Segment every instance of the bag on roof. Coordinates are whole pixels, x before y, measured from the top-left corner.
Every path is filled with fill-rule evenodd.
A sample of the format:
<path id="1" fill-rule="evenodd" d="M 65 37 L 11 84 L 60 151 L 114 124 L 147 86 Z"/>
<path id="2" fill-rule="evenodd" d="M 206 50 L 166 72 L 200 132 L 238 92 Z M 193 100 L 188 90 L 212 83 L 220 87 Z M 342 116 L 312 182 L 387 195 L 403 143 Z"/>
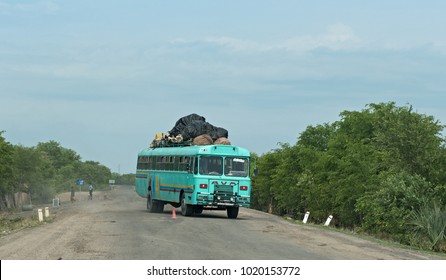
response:
<path id="1" fill-rule="evenodd" d="M 213 144 L 213 141 L 211 137 L 207 134 L 202 134 L 202 135 L 195 137 L 193 141 L 193 145 L 209 145 Z"/>
<path id="2" fill-rule="evenodd" d="M 205 134 L 210 136 L 213 142 L 214 141 L 221 137 L 228 138 L 228 131 L 225 129 L 220 127 L 216 127 L 206 121 L 204 117 L 194 113 L 181 118 L 177 121 L 175 125 L 169 132 L 169 136 L 174 138 L 181 134 L 183 141 L 191 140 L 197 137 Z"/>
<path id="3" fill-rule="evenodd" d="M 228 139 L 224 137 L 222 137 L 218 138 L 217 140 L 215 140 L 214 144 L 219 145 L 231 145 L 231 143 Z"/>

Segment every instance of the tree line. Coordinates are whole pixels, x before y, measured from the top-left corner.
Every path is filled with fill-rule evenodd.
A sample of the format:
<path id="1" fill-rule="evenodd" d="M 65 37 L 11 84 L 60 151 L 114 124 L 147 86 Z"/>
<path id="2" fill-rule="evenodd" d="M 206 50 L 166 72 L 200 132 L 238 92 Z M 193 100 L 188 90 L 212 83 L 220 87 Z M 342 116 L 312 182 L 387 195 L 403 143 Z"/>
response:
<path id="1" fill-rule="evenodd" d="M 306 212 L 310 211 L 310 220 L 316 223 L 323 223 L 330 214 L 334 217 L 332 222 L 335 226 L 363 232 L 402 243 L 440 251 L 446 252 L 446 152 L 445 139 L 442 134 L 445 127 L 432 117 L 414 112 L 412 106 L 398 106 L 393 102 L 387 103 L 369 104 L 361 111 L 345 111 L 341 113 L 339 121 L 307 127 L 300 135 L 295 145 L 280 143 L 278 148 L 260 156 L 254 154 L 259 172 L 253 179 L 252 198 L 252 207 L 280 215 L 287 215 L 301 220 Z"/>
<path id="2" fill-rule="evenodd" d="M 108 186 L 109 180 L 114 179 L 116 184 L 134 184 L 134 174 L 121 175 L 114 173 L 107 167 L 95 161 L 82 161 L 80 156 L 74 151 L 70 149 L 62 147 L 59 142 L 53 141 L 39 143 L 35 146 L 31 147 L 27 147 L 20 145 L 14 145 L 10 143 L 2 136 L 3 132 L 0 130 L 0 208 L 4 210 L 6 206 L 4 199 L 5 195 L 23 192 L 30 194 L 33 203 L 47 203 L 51 201 L 57 193 L 70 191 L 71 186 L 76 184 L 76 180 L 83 179 L 86 184 L 92 183 L 97 190 Z"/>

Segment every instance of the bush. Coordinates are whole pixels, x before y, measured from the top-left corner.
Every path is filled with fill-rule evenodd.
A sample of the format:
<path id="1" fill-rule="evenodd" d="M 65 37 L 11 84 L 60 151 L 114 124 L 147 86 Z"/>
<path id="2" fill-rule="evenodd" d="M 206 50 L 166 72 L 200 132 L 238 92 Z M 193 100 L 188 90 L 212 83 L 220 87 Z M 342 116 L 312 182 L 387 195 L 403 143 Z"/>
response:
<path id="1" fill-rule="evenodd" d="M 356 205 L 356 210 L 362 218 L 361 225 L 362 229 L 371 233 L 390 236 L 394 239 L 402 243 L 410 243 L 410 237 L 406 234 L 410 231 L 408 223 L 411 215 L 427 201 L 427 195 L 433 187 L 421 177 L 417 175 L 410 175 L 406 173 L 393 174 L 382 180 L 377 192 L 369 193 L 359 199 Z"/>
<path id="2" fill-rule="evenodd" d="M 428 205 L 421 208 L 420 210 L 413 213 L 409 222 L 415 237 L 414 242 L 418 245 L 422 247 L 426 240 L 429 245 L 429 249 L 436 251 L 441 251 L 446 252 L 446 208 L 441 208 L 437 202 L 432 205 Z"/>

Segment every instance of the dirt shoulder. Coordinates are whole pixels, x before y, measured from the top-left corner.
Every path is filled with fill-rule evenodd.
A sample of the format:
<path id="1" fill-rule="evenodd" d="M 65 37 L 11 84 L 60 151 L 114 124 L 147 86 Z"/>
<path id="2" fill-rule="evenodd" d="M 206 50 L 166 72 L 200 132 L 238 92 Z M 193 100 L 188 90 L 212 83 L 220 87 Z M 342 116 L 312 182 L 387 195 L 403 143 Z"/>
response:
<path id="1" fill-rule="evenodd" d="M 88 192 L 76 192 L 75 201 L 71 201 L 71 192 L 64 192 L 66 193 L 61 193 L 56 196 L 59 200 L 59 205 L 55 206 L 52 204 L 40 204 L 32 205 L 32 210 L 20 210 L 8 212 L 0 212 L 0 237 L 3 236 L 15 233 L 24 229 L 35 227 L 41 225 L 63 219 L 67 215 L 72 215 L 78 213 L 79 209 L 79 204 L 88 200 Z M 107 199 L 111 194 L 110 190 L 96 191 L 93 198 L 101 200 Z M 38 209 L 42 209 L 44 218 L 44 222 L 39 222 L 38 213 Z M 45 217 L 45 208 L 49 208 L 50 215 L 49 217 Z"/>

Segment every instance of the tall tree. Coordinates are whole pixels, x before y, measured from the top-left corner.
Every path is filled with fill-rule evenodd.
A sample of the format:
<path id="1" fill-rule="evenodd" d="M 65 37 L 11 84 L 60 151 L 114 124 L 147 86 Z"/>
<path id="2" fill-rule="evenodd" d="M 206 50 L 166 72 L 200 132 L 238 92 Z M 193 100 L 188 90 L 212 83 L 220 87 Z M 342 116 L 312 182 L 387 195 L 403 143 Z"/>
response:
<path id="1" fill-rule="evenodd" d="M 14 184 L 12 162 L 13 164 L 13 146 L 8 142 L 5 139 L 2 135 L 4 131 L 0 131 L 0 195 L 2 195 L 11 192 L 13 189 Z"/>

